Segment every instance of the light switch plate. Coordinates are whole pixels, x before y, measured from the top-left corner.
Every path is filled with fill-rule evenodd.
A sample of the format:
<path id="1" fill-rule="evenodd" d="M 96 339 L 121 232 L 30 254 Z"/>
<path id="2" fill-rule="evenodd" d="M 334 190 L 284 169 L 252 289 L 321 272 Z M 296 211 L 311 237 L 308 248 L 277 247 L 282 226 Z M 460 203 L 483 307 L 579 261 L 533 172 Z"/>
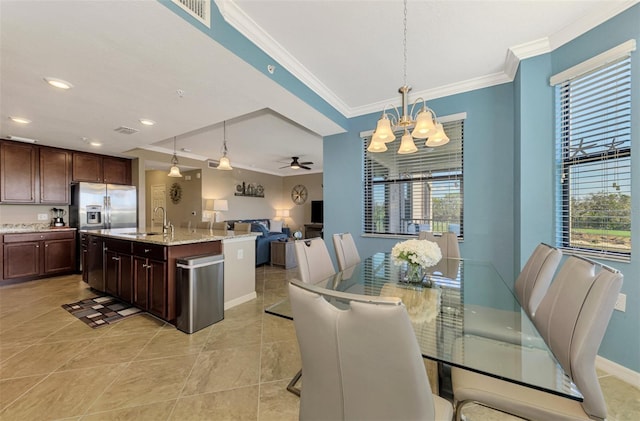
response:
<path id="1" fill-rule="evenodd" d="M 627 311 L 626 310 L 626 294 L 620 293 L 618 296 L 614 309 L 623 312 Z"/>
<path id="2" fill-rule="evenodd" d="M 39 213 L 37 216 L 39 221 L 44 221 L 48 220 L 48 214 L 44 213 Z"/>

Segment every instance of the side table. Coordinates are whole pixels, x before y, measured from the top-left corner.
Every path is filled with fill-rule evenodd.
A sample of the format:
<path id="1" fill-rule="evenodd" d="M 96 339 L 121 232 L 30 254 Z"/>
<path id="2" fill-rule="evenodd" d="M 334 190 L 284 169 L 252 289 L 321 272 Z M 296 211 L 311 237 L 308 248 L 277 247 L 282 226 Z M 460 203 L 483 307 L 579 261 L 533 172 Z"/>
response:
<path id="1" fill-rule="evenodd" d="M 283 266 L 287 269 L 295 268 L 297 264 L 294 247 L 294 241 L 272 241 L 270 244 L 271 259 L 270 262 L 271 265 L 278 265 Z"/>

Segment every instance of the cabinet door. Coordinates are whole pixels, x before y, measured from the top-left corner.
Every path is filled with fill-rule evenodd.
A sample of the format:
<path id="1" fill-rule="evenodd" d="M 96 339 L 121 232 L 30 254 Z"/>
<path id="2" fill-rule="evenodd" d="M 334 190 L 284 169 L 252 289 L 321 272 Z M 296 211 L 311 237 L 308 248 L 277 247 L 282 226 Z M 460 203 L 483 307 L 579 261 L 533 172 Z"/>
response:
<path id="1" fill-rule="evenodd" d="M 40 203 L 47 204 L 70 204 L 70 192 L 71 154 L 66 151 L 62 150 L 47 148 L 40 148 L 39 153 L 40 185 Z"/>
<path id="2" fill-rule="evenodd" d="M 4 244 L 3 248 L 4 268 L 4 278 L 7 279 L 36 276 L 40 274 L 40 241 L 35 242 L 14 243 Z"/>
<path id="3" fill-rule="evenodd" d="M 89 255 L 89 250 L 88 243 L 83 241 L 82 245 L 81 246 L 81 256 L 82 280 L 86 283 L 88 283 L 88 269 Z"/>
<path id="4" fill-rule="evenodd" d="M 150 266 L 148 274 L 149 296 L 149 312 L 162 318 L 167 318 L 167 289 L 166 263 L 164 262 L 152 260 L 148 260 L 147 264 Z"/>
<path id="5" fill-rule="evenodd" d="M 98 155 L 74 152 L 72 158 L 72 175 L 73 181 L 78 182 L 82 181 L 91 182 L 102 182 L 103 166 L 103 161 L 102 157 Z"/>
<path id="6" fill-rule="evenodd" d="M 67 272 L 75 270 L 75 240 L 71 239 L 64 239 L 62 240 L 52 240 L 44 241 L 44 273 L 49 274 L 59 272 Z"/>
<path id="7" fill-rule="evenodd" d="M 104 291 L 103 255 L 104 247 L 104 242 L 101 237 L 93 236 L 88 236 L 88 261 L 86 267 L 83 267 L 83 274 L 87 272 L 87 283 L 93 288 L 101 292 Z"/>
<path id="8" fill-rule="evenodd" d="M 110 250 L 105 251 L 104 276 L 105 292 L 115 297 L 118 296 L 118 279 L 120 271 L 120 257 L 118 253 Z"/>
<path id="9" fill-rule="evenodd" d="M 143 310 L 148 310 L 149 297 L 148 280 L 150 268 L 147 262 L 148 259 L 144 258 L 145 257 L 134 256 L 133 263 L 133 269 L 134 291 L 133 304 L 137 307 Z"/>
<path id="10" fill-rule="evenodd" d="M 134 293 L 133 259 L 134 256 L 119 254 L 120 260 L 119 282 L 118 293 L 119 298 L 129 303 L 133 303 Z"/>
<path id="11" fill-rule="evenodd" d="M 35 191 L 36 183 L 36 159 L 38 150 L 35 146 L 10 142 L 0 142 L 0 202 L 5 203 L 36 203 Z"/>
<path id="12" fill-rule="evenodd" d="M 129 185 L 131 184 L 131 164 L 130 160 L 126 159 L 105 156 L 103 159 L 103 182 L 107 183 Z"/>

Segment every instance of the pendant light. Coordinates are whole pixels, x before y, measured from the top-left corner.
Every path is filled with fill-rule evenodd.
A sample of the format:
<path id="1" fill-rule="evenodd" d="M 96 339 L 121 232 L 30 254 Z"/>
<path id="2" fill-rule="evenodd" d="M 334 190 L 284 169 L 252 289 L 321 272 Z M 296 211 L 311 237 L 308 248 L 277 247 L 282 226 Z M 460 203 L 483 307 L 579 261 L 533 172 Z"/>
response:
<path id="1" fill-rule="evenodd" d="M 425 146 L 432 147 L 445 145 L 449 140 L 440 123 L 437 123 L 435 112 L 426 106 L 426 101 L 422 98 L 417 98 L 409 112 L 407 96 L 411 89 L 407 84 L 407 0 L 404 0 L 404 32 L 403 36 L 404 68 L 404 85 L 398 90 L 402 97 L 402 107 L 400 111 L 393 105 L 386 105 L 378 122 L 367 150 L 371 152 L 383 152 L 387 150 L 386 144 L 395 140 L 394 130 L 404 129 L 404 133 L 401 139 L 401 144 L 397 153 L 402 154 L 409 154 L 418 151 L 413 139 L 428 139 Z M 395 115 L 387 112 L 388 108 L 395 111 Z M 413 125 L 412 133 L 407 130 Z M 418 112 L 413 114 L 418 106 Z"/>
<path id="2" fill-rule="evenodd" d="M 178 166 L 178 161 L 176 153 L 176 138 L 174 135 L 174 151 L 173 156 L 171 161 L 171 165 L 172 165 L 168 174 L 169 177 L 182 177 L 180 170 Z"/>
<path id="3" fill-rule="evenodd" d="M 226 121 L 224 121 L 223 124 L 223 156 L 222 156 L 219 161 L 219 165 L 215 169 L 222 170 L 232 170 L 233 168 L 231 167 L 229 158 L 227 156 L 228 151 L 227 147 L 226 128 Z"/>

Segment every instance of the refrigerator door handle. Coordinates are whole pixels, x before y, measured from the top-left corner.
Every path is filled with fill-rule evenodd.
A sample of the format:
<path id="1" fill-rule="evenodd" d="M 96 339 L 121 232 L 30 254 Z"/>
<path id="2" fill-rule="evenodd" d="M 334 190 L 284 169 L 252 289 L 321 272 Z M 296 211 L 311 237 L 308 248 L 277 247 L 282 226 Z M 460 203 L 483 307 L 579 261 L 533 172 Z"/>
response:
<path id="1" fill-rule="evenodd" d="M 105 195 L 104 198 L 105 221 L 105 228 L 107 229 L 111 229 L 111 212 L 110 201 L 110 197 Z"/>

